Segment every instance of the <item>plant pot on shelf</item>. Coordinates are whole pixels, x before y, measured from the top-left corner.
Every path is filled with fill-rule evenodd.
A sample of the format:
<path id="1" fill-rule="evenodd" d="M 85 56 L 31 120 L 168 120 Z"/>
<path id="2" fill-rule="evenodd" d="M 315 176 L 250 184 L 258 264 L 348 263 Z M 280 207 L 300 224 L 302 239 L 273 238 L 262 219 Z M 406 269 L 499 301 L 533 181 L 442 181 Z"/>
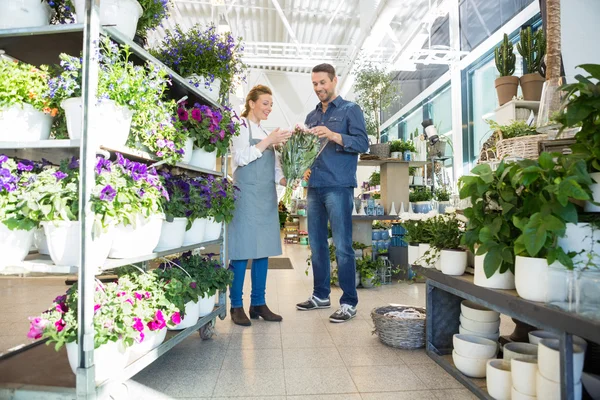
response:
<path id="1" fill-rule="evenodd" d="M 178 217 L 173 219 L 171 222 L 165 220 L 163 221 L 159 241 L 154 251 L 160 251 L 169 250 L 182 247 L 183 245 L 187 222 L 187 218 Z"/>
<path id="2" fill-rule="evenodd" d="M 519 78 L 521 89 L 522 87 L 523 99 L 526 101 L 540 101 L 542 92 L 543 85 L 546 79 L 536 72 L 535 73 L 526 74 Z"/>
<path id="3" fill-rule="evenodd" d="M 135 0 L 102 0 L 99 12 L 100 20 L 100 24 L 113 26 L 128 39 L 132 40 L 135 35 L 139 18 L 143 15 L 143 10 L 140 4 Z M 85 23 L 85 0 L 74 0 L 77 17 L 77 23 Z"/>
<path id="4" fill-rule="evenodd" d="M 512 100 L 517 94 L 519 83 L 519 78 L 515 76 L 505 76 L 495 79 L 495 86 L 497 93 L 499 104 L 501 106 L 508 102 Z"/>
<path id="5" fill-rule="evenodd" d="M 104 344 L 94 350 L 94 356 L 95 379 L 97 385 L 111 378 L 121 374 L 128 362 L 130 349 L 125 347 L 121 340 L 115 342 L 111 341 Z M 76 342 L 71 342 L 66 344 L 67 357 L 72 371 L 75 375 L 78 365 L 78 346 Z"/>
<path id="6" fill-rule="evenodd" d="M 403 160 L 408 162 L 412 161 L 413 157 L 412 156 L 413 153 L 411 151 L 407 150 L 408 151 L 404 151 L 402 157 Z"/>
<path id="7" fill-rule="evenodd" d="M 185 329 L 194 325 L 198 322 L 199 317 L 200 309 L 198 302 L 189 301 L 185 305 L 185 314 L 182 318 L 180 323 L 173 328 L 168 328 L 168 330 L 180 330 Z"/>
<path id="8" fill-rule="evenodd" d="M 216 170 L 216 162 L 217 154 L 216 150 L 212 152 L 208 152 L 200 148 L 194 147 L 191 158 L 189 162 L 190 165 L 210 170 Z"/>
<path id="9" fill-rule="evenodd" d="M 185 78 L 189 83 L 197 88 L 204 95 L 215 102 L 219 100 L 219 96 L 221 84 L 221 80 L 216 77 L 212 83 L 208 82 L 206 78 L 199 75 L 194 74 Z"/>
<path id="10" fill-rule="evenodd" d="M 536 375 L 538 370 L 537 359 L 524 359 L 514 358 L 510 360 L 511 366 L 511 376 L 512 386 L 519 392 L 527 396 L 531 396 L 536 397 Z"/>
<path id="11" fill-rule="evenodd" d="M 560 356 L 559 351 L 560 347 L 560 343 L 559 339 L 543 339 L 538 346 L 538 363 L 539 373 L 546 379 L 559 383 L 561 379 L 560 366 Z M 577 344 L 572 344 L 573 358 L 573 380 L 575 383 L 580 382 L 584 365 L 585 353 L 584 348 Z"/>
<path id="12" fill-rule="evenodd" d="M 103 100 L 97 105 L 98 117 L 96 121 L 97 125 L 91 126 L 89 132 L 93 147 L 102 145 L 108 147 L 116 148 L 124 146 L 128 138 L 131 126 L 133 111 L 126 107 L 117 104 L 111 100 Z M 82 111 L 83 99 L 79 97 L 64 100 L 60 105 L 65 111 L 65 115 L 68 132 L 70 139 L 81 139 L 82 131 Z"/>
<path id="13" fill-rule="evenodd" d="M 438 202 L 438 213 L 441 214 L 445 214 L 446 208 L 453 206 L 451 205 L 453 204 L 449 201 L 440 201 L 442 202 Z"/>
<path id="14" fill-rule="evenodd" d="M 160 238 L 162 226 L 162 222 L 164 218 L 160 213 L 147 218 L 137 215 L 135 219 L 135 225 L 126 225 L 120 224 L 115 227 L 115 233 L 112 246 L 109 255 L 112 258 L 130 258 L 152 253 L 156 247 Z"/>
<path id="15" fill-rule="evenodd" d="M 8 266 L 22 262 L 29 252 L 33 242 L 34 230 L 29 231 L 18 229 L 10 230 L 4 223 L 0 222 L 0 254 L 2 255 L 0 258 L 0 269 L 5 266 Z"/>
<path id="16" fill-rule="evenodd" d="M 164 328 L 156 331 L 144 330 L 144 338 L 141 343 L 134 342 L 130 349 L 129 356 L 129 361 L 133 361 L 144 355 L 150 351 L 154 349 L 164 342 L 165 338 L 166 338 L 167 328 Z"/>
<path id="17" fill-rule="evenodd" d="M 559 382 L 555 382 L 551 380 L 545 378 L 538 369 L 536 376 L 536 389 L 537 399 L 550 400 L 561 400 L 561 386 Z M 580 381 L 574 383 L 574 395 L 573 399 L 578 400 L 582 400 L 582 385 Z"/>
<path id="18" fill-rule="evenodd" d="M 414 180 L 414 176 L 410 175 L 409 176 L 409 185 L 413 185 L 414 183 L 413 184 Z"/>
<path id="19" fill-rule="evenodd" d="M 476 255 L 474 262 L 474 284 L 477 286 L 495 289 L 515 289 L 515 275 L 509 270 L 502 273 L 498 270 L 489 278 L 486 277 L 484 270 L 484 261 L 485 255 Z"/>
<path id="20" fill-rule="evenodd" d="M 213 241 L 218 239 L 221 237 L 222 227 L 222 222 L 216 222 L 213 217 L 209 217 L 205 225 L 205 231 L 203 241 Z"/>
<path id="21" fill-rule="evenodd" d="M 382 144 L 371 144 L 369 154 L 379 157 L 381 159 L 385 159 L 390 157 L 390 144 L 388 143 L 384 143 Z"/>
<path id="22" fill-rule="evenodd" d="M 590 174 L 591 178 L 597 183 L 590 185 L 590 189 L 591 189 L 594 203 L 600 203 L 600 172 L 594 172 Z M 600 212 L 600 205 L 596 205 L 591 202 L 587 201 L 584 208 L 585 212 L 596 212 L 596 213 Z"/>
<path id="23" fill-rule="evenodd" d="M 184 153 L 182 159 L 179 161 L 182 163 L 187 164 L 191 161 L 194 147 L 193 144 L 193 139 L 189 138 L 185 141 L 184 149 Z"/>
<path id="24" fill-rule="evenodd" d="M 37 110 L 29 104 L 24 104 L 20 105 L 16 105 L 0 110 L 0 141 L 20 142 L 25 141 L 29 142 L 33 141 L 46 140 L 49 138 L 53 119 L 50 115 Z"/>
<path id="25" fill-rule="evenodd" d="M 432 210 L 432 205 L 430 201 L 418 201 L 420 202 L 416 202 L 412 203 L 414 212 L 420 214 L 426 214 Z"/>
<path id="26" fill-rule="evenodd" d="M 391 152 L 391 158 L 396 159 L 401 159 L 402 157 L 402 153 L 400 152 Z"/>
<path id="27" fill-rule="evenodd" d="M 81 223 L 78 221 L 51 221 L 42 223 L 48 246 L 50 256 L 55 265 L 60 266 L 80 266 L 81 249 L 79 245 L 81 230 Z M 103 265 L 107 258 L 113 244 L 114 228 L 108 230 L 108 232 L 104 232 L 98 237 L 89 242 L 87 246 L 92 264 L 95 267 Z"/>
<path id="28" fill-rule="evenodd" d="M 217 294 L 213 294 L 215 295 L 209 296 L 205 295 L 201 297 L 199 297 L 198 305 L 199 311 L 199 317 L 201 317 L 205 316 L 209 314 L 214 310 L 216 298 Z"/>
<path id="29" fill-rule="evenodd" d="M 440 261 L 442 272 L 447 275 L 459 276 L 464 274 L 467 264 L 467 253 L 463 250 L 445 249 L 441 251 Z"/>
<path id="30" fill-rule="evenodd" d="M 489 395 L 496 400 L 510 400 L 511 398 L 512 381 L 511 376 L 511 364 L 509 361 L 493 359 L 488 361 L 486 371 L 486 384 Z"/>
<path id="31" fill-rule="evenodd" d="M 5 29 L 26 28 L 49 25 L 52 11 L 46 2 L 38 0 L 11 0 L 0 2 L 0 29 Z"/>
<path id="32" fill-rule="evenodd" d="M 185 232 L 184 239 L 184 246 L 200 243 L 204 242 L 204 237 L 206 224 L 208 220 L 207 218 L 201 218 L 194 220 L 190 229 Z"/>
<path id="33" fill-rule="evenodd" d="M 527 300 L 538 302 L 545 302 L 548 288 L 548 264 L 546 258 L 539 258 L 516 256 L 515 265 L 515 284 L 518 295 Z"/>
<path id="34" fill-rule="evenodd" d="M 44 255 L 50 255 L 47 240 L 43 226 L 42 228 L 36 229 L 34 232 L 34 236 L 33 241 L 34 245 L 37 249 L 38 253 Z"/>

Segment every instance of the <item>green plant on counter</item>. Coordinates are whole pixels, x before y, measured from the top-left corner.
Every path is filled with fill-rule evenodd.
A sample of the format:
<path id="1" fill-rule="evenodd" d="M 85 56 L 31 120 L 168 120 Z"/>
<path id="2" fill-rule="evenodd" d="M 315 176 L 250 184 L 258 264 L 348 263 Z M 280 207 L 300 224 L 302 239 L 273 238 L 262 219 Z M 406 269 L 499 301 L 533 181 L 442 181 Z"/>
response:
<path id="1" fill-rule="evenodd" d="M 589 73 L 587 77 L 580 75 L 575 77 L 578 82 L 566 85 L 560 88 L 568 93 L 566 100 L 556 118 L 557 122 L 561 123 L 564 127 L 582 127 L 575 137 L 576 143 L 571 146 L 574 156 L 584 159 L 589 172 L 600 172 L 600 64 L 585 64 L 578 67 Z"/>
<path id="2" fill-rule="evenodd" d="M 409 196 L 409 200 L 411 203 L 418 202 L 431 201 L 433 198 L 433 194 L 429 188 L 421 187 L 417 188 L 415 188 L 410 192 Z"/>
<path id="3" fill-rule="evenodd" d="M 486 121 L 494 132 L 498 132 L 502 135 L 502 139 L 508 139 L 532 135 L 537 135 L 538 133 L 534 127 L 530 126 L 524 121 L 514 121 L 507 125 L 500 125 L 496 122 L 492 120 L 488 120 Z"/>
<path id="4" fill-rule="evenodd" d="M 374 171 L 371 175 L 369 179 L 369 185 L 374 187 L 380 185 L 380 172 L 376 171 Z"/>
<path id="5" fill-rule="evenodd" d="M 372 195 L 372 198 L 375 200 L 379 200 L 381 199 L 381 195 L 380 193 L 376 193 Z"/>
<path id="6" fill-rule="evenodd" d="M 451 192 L 449 191 L 447 187 L 443 187 L 436 189 L 434 195 L 435 199 L 440 202 L 445 202 L 450 201 Z"/>
<path id="7" fill-rule="evenodd" d="M 540 72 L 540 68 L 546 51 L 546 38 L 543 29 L 538 29 L 534 34 L 530 25 L 526 28 L 522 28 L 520 32 L 520 41 L 516 46 L 519 53 L 523 58 L 526 64 L 528 73 Z"/>
<path id="8" fill-rule="evenodd" d="M 416 172 L 417 167 L 409 167 L 409 176 L 414 176 L 415 172 Z"/>
<path id="9" fill-rule="evenodd" d="M 386 266 L 381 258 L 377 258 L 374 260 L 369 256 L 364 257 L 356 259 L 356 269 L 359 273 L 362 280 L 372 280 L 373 286 L 381 286 L 381 279 L 378 272 Z"/>
<path id="10" fill-rule="evenodd" d="M 395 140 L 397 141 L 392 141 L 390 144 L 390 148 L 391 152 L 400 152 L 402 153 L 406 151 L 416 152 L 416 148 L 415 148 L 413 143 L 411 142 L 406 142 L 402 140 Z"/>
<path id="11" fill-rule="evenodd" d="M 372 226 L 373 231 L 374 230 L 381 229 L 386 230 L 390 228 L 384 224 L 380 221 L 375 221 Z"/>
<path id="12" fill-rule="evenodd" d="M 440 250 L 461 250 L 462 237 L 465 231 L 466 217 L 454 214 L 452 215 L 438 215 L 432 219 L 433 228 L 431 231 L 431 238 L 430 245 Z"/>
<path id="13" fill-rule="evenodd" d="M 498 71 L 502 77 L 507 76 L 512 76 L 515 71 L 516 57 L 513 52 L 513 44 L 509 40 L 507 34 L 504 34 L 504 38 L 502 44 L 494 50 L 495 56 L 495 61 L 496 67 Z"/>
<path id="14" fill-rule="evenodd" d="M 421 219 L 419 220 L 412 220 L 404 221 L 402 224 L 406 231 L 405 238 L 405 242 L 415 245 L 421 243 L 430 243 L 432 238 L 432 232 L 434 228 L 430 220 L 425 220 Z"/>

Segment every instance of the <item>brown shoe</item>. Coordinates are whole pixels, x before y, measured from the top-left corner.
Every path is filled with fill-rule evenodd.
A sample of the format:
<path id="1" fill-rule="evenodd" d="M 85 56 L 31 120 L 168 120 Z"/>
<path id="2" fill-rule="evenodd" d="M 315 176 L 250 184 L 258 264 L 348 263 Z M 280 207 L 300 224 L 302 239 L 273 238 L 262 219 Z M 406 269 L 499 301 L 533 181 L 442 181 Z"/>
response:
<path id="1" fill-rule="evenodd" d="M 282 321 L 282 317 L 274 313 L 265 305 L 261 305 L 259 306 L 250 306 L 249 314 L 251 319 L 257 319 L 261 317 L 266 321 L 270 321 L 277 322 Z"/>
<path id="2" fill-rule="evenodd" d="M 250 326 L 251 322 L 245 313 L 243 307 L 238 307 L 240 308 L 231 308 L 230 310 L 231 318 L 234 323 L 238 325 L 245 326 Z"/>

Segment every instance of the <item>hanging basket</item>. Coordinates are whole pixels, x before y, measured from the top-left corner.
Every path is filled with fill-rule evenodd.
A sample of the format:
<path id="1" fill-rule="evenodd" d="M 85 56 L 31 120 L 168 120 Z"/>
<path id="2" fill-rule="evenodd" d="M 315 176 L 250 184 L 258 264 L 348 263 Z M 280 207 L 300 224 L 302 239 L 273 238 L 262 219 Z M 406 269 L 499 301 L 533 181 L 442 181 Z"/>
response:
<path id="1" fill-rule="evenodd" d="M 503 139 L 500 131 L 499 134 L 499 139 L 496 145 L 496 155 L 499 160 L 501 160 L 507 157 L 513 157 L 527 159 L 537 159 L 539 155 L 539 143 L 547 139 L 547 135 L 545 134 L 531 135 L 507 139 Z"/>
<path id="2" fill-rule="evenodd" d="M 406 349 L 417 349 L 425 346 L 425 334 L 426 312 L 425 308 L 409 306 L 386 306 L 373 309 L 371 314 L 375 327 L 374 333 L 378 335 L 380 340 L 385 344 L 395 348 Z M 388 315 L 392 313 L 397 315 Z"/>

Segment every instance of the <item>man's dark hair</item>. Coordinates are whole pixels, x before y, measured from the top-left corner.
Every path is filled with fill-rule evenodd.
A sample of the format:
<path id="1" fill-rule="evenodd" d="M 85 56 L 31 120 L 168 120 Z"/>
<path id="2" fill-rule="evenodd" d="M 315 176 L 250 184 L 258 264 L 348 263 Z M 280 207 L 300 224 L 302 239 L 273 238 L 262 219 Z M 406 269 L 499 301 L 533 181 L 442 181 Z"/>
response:
<path id="1" fill-rule="evenodd" d="M 314 73 L 323 72 L 327 73 L 331 80 L 333 80 L 336 75 L 336 73 L 335 68 L 330 64 L 325 63 L 317 65 L 312 69 L 313 74 Z"/>

